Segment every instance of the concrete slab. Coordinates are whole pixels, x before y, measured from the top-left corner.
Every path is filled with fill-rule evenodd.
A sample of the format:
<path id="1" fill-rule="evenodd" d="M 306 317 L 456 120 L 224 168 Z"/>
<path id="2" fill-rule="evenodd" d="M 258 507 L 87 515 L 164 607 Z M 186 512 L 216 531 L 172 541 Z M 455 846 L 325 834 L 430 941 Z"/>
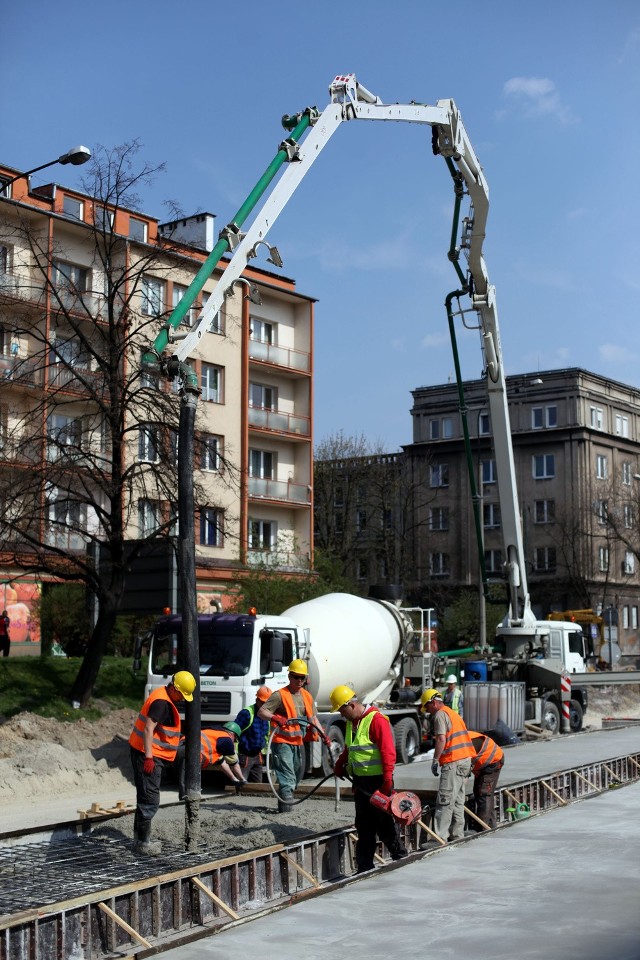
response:
<path id="1" fill-rule="evenodd" d="M 640 960 L 640 859 L 637 853 L 640 836 L 640 783 L 503 827 L 502 829 L 444 849 L 416 863 L 366 877 L 343 888 L 263 918 L 161 954 L 167 960 L 201 960 L 248 956 L 288 956 L 294 951 L 309 960 L 346 956 L 409 960 L 421 955 L 444 960 L 589 960 Z"/>

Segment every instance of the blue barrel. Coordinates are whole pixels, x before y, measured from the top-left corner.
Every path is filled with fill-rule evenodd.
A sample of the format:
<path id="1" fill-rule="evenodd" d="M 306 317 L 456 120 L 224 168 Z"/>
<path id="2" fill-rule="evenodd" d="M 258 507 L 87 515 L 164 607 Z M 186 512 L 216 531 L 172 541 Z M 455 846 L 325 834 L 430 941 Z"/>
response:
<path id="1" fill-rule="evenodd" d="M 464 678 L 465 682 L 483 682 L 487 681 L 487 665 L 486 661 L 475 661 L 469 660 L 464 662 Z"/>

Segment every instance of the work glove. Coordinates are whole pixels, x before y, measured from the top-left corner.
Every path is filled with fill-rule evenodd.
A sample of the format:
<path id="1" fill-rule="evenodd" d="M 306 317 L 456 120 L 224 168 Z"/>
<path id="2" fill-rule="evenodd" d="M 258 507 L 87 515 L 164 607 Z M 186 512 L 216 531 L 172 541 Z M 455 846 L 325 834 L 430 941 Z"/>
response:
<path id="1" fill-rule="evenodd" d="M 149 775 L 153 774 L 155 767 L 155 760 L 152 758 L 145 758 L 143 766 L 143 770 L 145 774 Z"/>
<path id="2" fill-rule="evenodd" d="M 236 795 L 240 795 L 242 790 L 242 788 L 246 782 L 247 781 L 243 780 L 241 781 L 237 781 L 235 784 L 235 791 Z"/>
<path id="3" fill-rule="evenodd" d="M 380 792 L 387 796 L 391 796 L 394 792 L 393 783 L 393 779 L 384 779 L 380 787 Z"/>
<path id="4" fill-rule="evenodd" d="M 344 776 L 346 769 L 346 759 L 339 757 L 336 761 L 334 767 L 334 774 L 337 778 L 341 778 Z"/>
<path id="5" fill-rule="evenodd" d="M 436 777 L 439 776 L 439 767 L 438 762 L 434 760 L 431 765 L 431 769 L 432 775 Z"/>

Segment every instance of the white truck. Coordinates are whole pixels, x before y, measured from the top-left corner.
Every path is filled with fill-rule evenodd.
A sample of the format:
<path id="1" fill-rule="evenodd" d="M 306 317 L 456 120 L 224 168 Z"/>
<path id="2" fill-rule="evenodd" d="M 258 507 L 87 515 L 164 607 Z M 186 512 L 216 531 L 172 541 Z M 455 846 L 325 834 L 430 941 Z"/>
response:
<path id="1" fill-rule="evenodd" d="M 466 448 L 481 570 L 486 584 L 481 518 L 454 324 L 457 317 L 469 328 L 468 314 L 475 314 L 483 355 L 494 449 L 505 559 L 504 573 L 509 593 L 509 610 L 497 634 L 494 652 L 481 640 L 492 682 L 515 682 L 523 684 L 527 718 L 554 728 L 557 711 L 562 732 L 570 732 L 572 709 L 576 728 L 587 702 L 573 697 L 566 677 L 573 670 L 571 657 L 585 659 L 571 626 L 535 620 L 529 599 L 508 407 L 506 385 L 494 286 L 489 283 L 483 252 L 489 204 L 488 186 L 454 100 L 439 100 L 435 106 L 419 102 L 388 104 L 365 88 L 353 74 L 337 75 L 329 87 L 331 101 L 322 112 L 310 107 L 295 116 L 282 118 L 289 133 L 274 159 L 231 222 L 221 231 L 219 241 L 145 356 L 142 363 L 159 366 L 170 376 L 189 378 L 187 360 L 214 321 L 229 291 L 301 182 L 340 125 L 354 121 L 406 122 L 430 128 L 432 152 L 444 158 L 452 179 L 455 199 L 449 259 L 455 269 L 458 286 L 445 299 L 460 399 L 460 411 Z M 176 331 L 221 257 L 230 252 L 231 257 L 199 320 L 185 336 Z M 241 228 L 281 169 L 285 168 L 245 232 Z M 180 337 L 174 352 L 168 359 L 162 351 Z M 466 197 L 469 205 L 465 216 L 461 216 L 461 206 Z"/>

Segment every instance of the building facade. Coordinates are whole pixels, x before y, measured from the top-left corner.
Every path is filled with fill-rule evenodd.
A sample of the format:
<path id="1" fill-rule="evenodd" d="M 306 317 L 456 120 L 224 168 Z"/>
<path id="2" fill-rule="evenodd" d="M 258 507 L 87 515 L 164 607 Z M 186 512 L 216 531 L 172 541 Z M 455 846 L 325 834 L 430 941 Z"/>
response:
<path id="1" fill-rule="evenodd" d="M 65 560 L 98 555 L 113 534 L 114 478 L 128 542 L 133 544 L 176 536 L 176 477 L 179 386 L 142 367 L 141 361 L 214 245 L 214 215 L 206 213 L 165 224 L 126 205 L 126 190 L 110 189 L 92 197 L 53 183 L 31 190 L 27 179 L 8 167 L 0 166 L 0 493 L 3 519 L 0 540 L 0 602 L 10 613 L 15 651 L 38 640 L 38 625 L 31 613 L 45 583 L 61 579 L 49 574 L 51 554 L 59 558 L 61 576 L 66 575 Z M 260 563 L 294 573 L 309 569 L 313 550 L 312 447 L 313 299 L 297 292 L 294 281 L 252 264 L 242 275 L 259 289 L 260 303 L 249 302 L 246 284 L 237 284 L 189 359 L 202 387 L 197 411 L 195 457 L 197 585 L 199 608 L 208 611 L 213 600 L 227 605 L 246 571 Z M 227 266 L 222 260 L 182 323 L 192 327 Z M 113 452 L 116 432 L 122 439 L 122 460 Z"/>

